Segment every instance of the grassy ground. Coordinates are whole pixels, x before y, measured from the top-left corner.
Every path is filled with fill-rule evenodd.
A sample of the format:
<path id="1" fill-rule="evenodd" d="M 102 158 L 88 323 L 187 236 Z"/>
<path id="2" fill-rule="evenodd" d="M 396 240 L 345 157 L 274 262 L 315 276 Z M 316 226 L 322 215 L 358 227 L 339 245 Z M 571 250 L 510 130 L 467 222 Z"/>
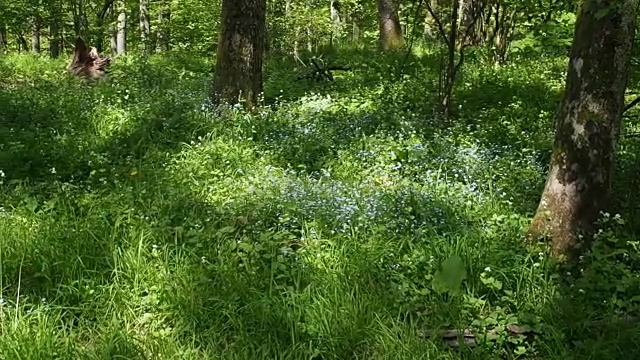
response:
<path id="1" fill-rule="evenodd" d="M 504 359 L 632 358 L 640 353 L 640 329 L 634 320 L 640 311 L 640 253 L 635 242 L 638 140 L 624 138 L 621 145 L 618 178 L 620 216 L 605 216 L 594 250 L 572 269 L 550 264 L 543 247 L 523 245 L 521 234 L 538 202 L 552 138 L 552 117 L 563 86 L 564 58 L 539 58 L 497 68 L 472 59 L 457 90 L 458 118 L 448 125 L 433 117 L 432 104 L 437 82 L 437 60 L 427 55 L 408 61 L 399 77 L 399 59 L 361 52 L 344 52 L 334 61 L 358 65 L 354 71 L 340 74 L 333 83 L 296 82 L 291 63 L 273 61 L 267 65 L 266 106 L 253 116 L 236 109 L 214 112 L 205 106 L 211 67 L 204 59 L 165 57 L 117 59 L 109 80 L 90 87 L 64 75 L 64 62 L 12 55 L 0 63 L 0 359 Z M 494 336 L 473 349 L 449 350 L 433 332 L 473 327 L 482 331 L 496 329 Z M 517 323 L 529 331 L 526 336 L 510 336 L 504 328 Z"/>

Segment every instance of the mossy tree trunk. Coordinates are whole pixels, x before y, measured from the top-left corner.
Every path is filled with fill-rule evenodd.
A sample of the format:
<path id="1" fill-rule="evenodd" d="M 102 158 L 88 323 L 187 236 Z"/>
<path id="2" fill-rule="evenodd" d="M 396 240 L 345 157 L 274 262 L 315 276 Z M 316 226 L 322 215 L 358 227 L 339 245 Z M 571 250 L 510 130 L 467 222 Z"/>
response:
<path id="1" fill-rule="evenodd" d="M 386 51 L 400 49 L 404 44 L 404 40 L 401 26 L 400 25 L 396 0 L 378 0 L 379 38 L 379 45 L 381 49 Z"/>
<path id="2" fill-rule="evenodd" d="M 579 11 L 569 63 L 564 97 L 556 116 L 556 133 L 548 177 L 537 212 L 527 233 L 532 239 L 548 238 L 551 242 L 552 253 L 559 257 L 573 258 L 588 245 L 587 241 L 602 210 L 607 208 L 611 197 L 611 183 L 615 150 L 624 104 L 624 94 L 629 74 L 630 51 L 632 46 L 638 0 L 622 0 L 615 2 L 604 0 L 584 0 Z"/>
<path id="3" fill-rule="evenodd" d="M 223 0 L 222 7 L 220 35 L 217 52 L 217 57 L 212 98 L 215 104 L 224 103 L 234 104 L 242 99 L 246 108 L 251 109 L 256 106 L 263 87 L 262 69 L 265 44 L 266 18 L 266 0 Z"/>

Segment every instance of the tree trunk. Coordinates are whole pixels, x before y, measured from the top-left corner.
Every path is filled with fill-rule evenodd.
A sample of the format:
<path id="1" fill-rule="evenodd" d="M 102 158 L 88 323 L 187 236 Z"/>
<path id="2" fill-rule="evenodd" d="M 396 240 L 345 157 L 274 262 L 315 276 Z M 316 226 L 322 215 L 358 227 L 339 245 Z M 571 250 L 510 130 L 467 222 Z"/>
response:
<path id="1" fill-rule="evenodd" d="M 398 14 L 396 0 L 378 0 L 379 39 L 379 45 L 382 50 L 395 50 L 400 48 L 404 45 L 404 40 Z"/>
<path id="2" fill-rule="evenodd" d="M 533 239 L 548 237 L 554 255 L 572 259 L 588 246 L 587 240 L 594 230 L 594 225 L 601 211 L 607 208 L 611 197 L 611 183 L 616 143 L 619 131 L 624 103 L 624 94 L 629 74 L 630 52 L 634 38 L 637 0 L 620 0 L 614 8 L 610 6 L 611 1 L 599 0 L 584 0 L 578 15 L 567 75 L 564 97 L 556 116 L 556 133 L 548 177 L 537 212 L 528 231 L 529 237 Z"/>
<path id="3" fill-rule="evenodd" d="M 57 58 L 60 54 L 60 49 L 62 41 L 60 31 L 60 26 L 62 21 L 61 17 L 61 11 L 59 5 L 57 1 L 52 0 L 50 3 L 50 15 L 49 31 L 50 41 L 49 39 L 50 47 L 50 54 L 52 58 Z"/>
<path id="4" fill-rule="evenodd" d="M 341 23 L 340 8 L 340 2 L 331 0 L 330 5 L 330 16 L 332 23 L 332 29 L 330 37 L 330 48 L 334 48 L 334 39 L 338 37 Z"/>
<path id="5" fill-rule="evenodd" d="M 262 71 L 265 40 L 264 36 L 266 24 L 266 0 L 223 0 L 222 9 L 220 38 L 218 46 L 213 98 L 215 103 L 227 102 L 232 104 L 237 103 L 240 97 L 245 101 L 245 108 L 251 109 L 257 105 L 259 96 L 262 91 Z"/>
<path id="6" fill-rule="evenodd" d="M 0 55 L 4 55 L 7 50 L 6 33 L 6 29 L 1 26 L 3 25 L 0 25 Z"/>
<path id="7" fill-rule="evenodd" d="M 110 15 L 109 16 L 111 19 L 108 26 L 109 38 L 109 42 L 110 48 L 112 55 L 116 55 L 117 53 L 117 27 L 114 21 L 113 20 L 114 14 L 116 14 L 115 4 L 113 3 L 112 3 L 109 10 Z"/>
<path id="8" fill-rule="evenodd" d="M 35 54 L 39 54 L 41 50 L 40 35 L 40 24 L 41 20 L 39 16 L 34 16 L 32 20 L 33 21 L 32 26 L 32 38 L 31 36 L 32 42 L 32 52 Z"/>
<path id="9" fill-rule="evenodd" d="M 127 16 L 126 13 L 126 9 L 124 0 L 119 0 L 118 3 L 117 33 L 116 40 L 116 54 L 121 55 L 125 54 L 126 50 L 126 20 Z"/>
<path id="10" fill-rule="evenodd" d="M 0 16 L 0 56 L 5 54 L 4 53 L 6 52 L 7 42 L 5 16 Z M 0 0 L 0 9 L 4 9 L 4 5 L 3 0 Z"/>
<path id="11" fill-rule="evenodd" d="M 148 8 L 149 4 L 149 0 L 140 0 L 139 7 L 140 16 L 139 17 L 139 24 L 141 36 L 141 42 L 143 51 L 146 55 L 149 51 L 150 37 L 150 24 Z"/>
<path id="12" fill-rule="evenodd" d="M 87 41 L 91 40 L 87 37 L 89 37 L 88 21 L 86 14 L 85 7 L 85 0 L 77 0 L 72 2 L 72 9 L 73 15 L 74 29 L 76 37 L 81 37 Z"/>
<path id="13" fill-rule="evenodd" d="M 441 92 L 440 105 L 440 113 L 447 119 L 451 117 L 453 108 L 453 91 L 459 67 L 456 63 L 456 52 L 458 41 L 460 0 L 453 0 L 451 12 L 450 32 L 447 42 L 447 61 L 446 68 L 444 71 L 443 88 Z M 461 57 L 463 56 L 463 52 L 459 51 Z M 459 60 L 462 64 L 462 58 Z"/>
<path id="14" fill-rule="evenodd" d="M 169 25 L 170 21 L 171 13 L 170 9 L 166 8 L 159 11 L 159 27 L 157 35 L 157 40 L 156 49 L 158 52 L 163 51 L 169 51 L 170 47 L 170 31 Z"/>

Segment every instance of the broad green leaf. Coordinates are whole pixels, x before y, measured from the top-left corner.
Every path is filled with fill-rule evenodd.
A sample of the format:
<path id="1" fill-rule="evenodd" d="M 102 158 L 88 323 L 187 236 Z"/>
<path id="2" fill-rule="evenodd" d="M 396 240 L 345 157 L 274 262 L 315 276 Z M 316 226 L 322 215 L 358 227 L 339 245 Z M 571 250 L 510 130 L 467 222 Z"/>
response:
<path id="1" fill-rule="evenodd" d="M 433 280 L 433 286 L 435 291 L 442 293 L 448 292 L 453 294 L 459 292 L 461 288 L 463 280 L 466 278 L 466 271 L 462 259 L 457 255 L 453 255 L 443 262 L 440 270 L 435 273 Z"/>

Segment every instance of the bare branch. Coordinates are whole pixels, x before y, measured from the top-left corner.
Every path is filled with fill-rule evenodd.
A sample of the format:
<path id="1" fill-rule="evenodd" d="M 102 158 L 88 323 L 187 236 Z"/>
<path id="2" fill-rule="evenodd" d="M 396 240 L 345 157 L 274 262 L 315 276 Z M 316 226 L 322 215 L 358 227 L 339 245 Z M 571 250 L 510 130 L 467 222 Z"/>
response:
<path id="1" fill-rule="evenodd" d="M 440 34 L 445 42 L 448 43 L 448 38 L 445 31 L 444 27 L 440 19 L 436 14 L 431 6 L 430 2 L 426 0 L 425 4 L 428 11 L 436 23 L 437 26 Z"/>
<path id="2" fill-rule="evenodd" d="M 640 96 L 638 97 L 632 101 L 627 105 L 625 107 L 622 112 L 623 114 L 632 108 L 640 103 Z"/>

